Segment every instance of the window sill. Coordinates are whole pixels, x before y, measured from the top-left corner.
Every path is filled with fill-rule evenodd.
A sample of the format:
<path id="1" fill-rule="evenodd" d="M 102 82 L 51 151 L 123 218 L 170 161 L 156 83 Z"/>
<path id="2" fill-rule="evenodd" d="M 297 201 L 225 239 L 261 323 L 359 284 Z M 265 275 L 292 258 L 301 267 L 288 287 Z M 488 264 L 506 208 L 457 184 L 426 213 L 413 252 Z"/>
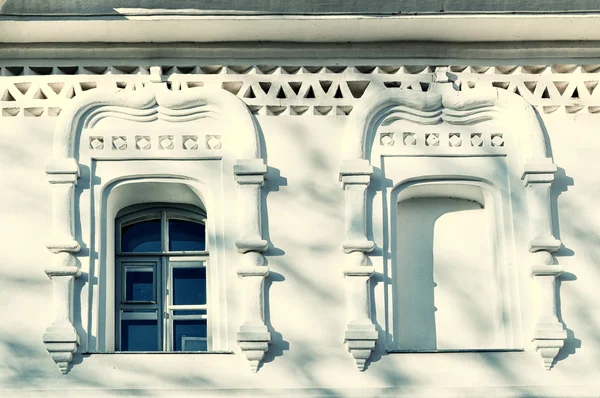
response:
<path id="1" fill-rule="evenodd" d="M 232 351 L 184 351 L 186 352 L 178 351 L 169 352 L 163 351 L 116 351 L 112 352 L 88 352 L 83 354 L 86 355 L 137 355 L 141 354 L 146 355 L 205 355 L 209 354 L 216 355 L 214 354 L 223 355 L 232 355 L 235 353 Z"/>
<path id="2" fill-rule="evenodd" d="M 507 348 L 505 349 L 456 349 L 424 350 L 385 350 L 389 354 L 420 354 L 443 353 L 483 353 L 506 352 L 524 352 L 524 348 Z"/>

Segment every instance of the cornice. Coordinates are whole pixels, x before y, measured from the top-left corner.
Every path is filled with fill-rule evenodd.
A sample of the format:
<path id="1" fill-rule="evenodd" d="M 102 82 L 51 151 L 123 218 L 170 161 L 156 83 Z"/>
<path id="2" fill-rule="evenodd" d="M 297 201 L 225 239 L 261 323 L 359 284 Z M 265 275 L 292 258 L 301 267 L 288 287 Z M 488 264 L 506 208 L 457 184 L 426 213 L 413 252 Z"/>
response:
<path id="1" fill-rule="evenodd" d="M 594 63 L 600 56 L 600 41 L 588 40 L 568 40 L 540 41 L 528 36 L 516 41 L 470 41 L 466 42 L 418 41 L 334 42 L 307 43 L 276 41 L 241 42 L 223 41 L 208 43 L 198 43 L 190 41 L 139 43 L 117 41 L 109 42 L 84 42 L 80 41 L 65 43 L 39 42 L 31 43 L 0 43 L 0 62 L 15 65 L 26 61 L 33 66 L 51 62 L 64 65 L 75 62 L 105 63 L 119 60 L 120 65 L 139 62 L 141 58 L 150 64 L 161 64 L 166 59 L 188 60 L 195 63 L 198 59 L 209 60 L 213 64 L 224 64 L 232 62 L 268 64 L 301 64 L 313 65 L 324 63 L 330 65 L 336 64 L 361 65 L 368 59 L 368 63 L 383 64 L 396 64 L 415 63 L 417 58 L 421 64 L 448 64 L 462 58 L 476 65 L 579 63 L 583 64 Z"/>
<path id="2" fill-rule="evenodd" d="M 103 90 L 121 91 L 121 95 L 132 97 L 151 82 L 160 82 L 172 92 L 184 91 L 196 87 L 222 89 L 240 98 L 253 114 L 267 116 L 332 116 L 343 117 L 349 115 L 362 97 L 378 90 L 400 90 L 416 92 L 428 92 L 441 73 L 452 83 L 455 90 L 462 91 L 484 88 L 496 88 L 519 95 L 541 113 L 600 113 L 600 92 L 597 88 L 600 77 L 600 63 L 573 64 L 509 65 L 452 65 L 446 68 L 432 65 L 370 64 L 365 60 L 363 65 L 334 64 L 311 66 L 265 64 L 211 65 L 173 59 L 170 64 L 166 61 L 160 66 L 138 65 L 125 62 L 116 66 L 105 63 L 67 63 L 38 65 L 0 64 L 0 117 L 54 117 L 60 115 L 63 107 L 88 91 Z M 170 118 L 169 114 L 158 108 L 142 116 L 150 118 Z M 415 115 L 435 119 L 441 117 L 434 108 L 431 113 Z"/>

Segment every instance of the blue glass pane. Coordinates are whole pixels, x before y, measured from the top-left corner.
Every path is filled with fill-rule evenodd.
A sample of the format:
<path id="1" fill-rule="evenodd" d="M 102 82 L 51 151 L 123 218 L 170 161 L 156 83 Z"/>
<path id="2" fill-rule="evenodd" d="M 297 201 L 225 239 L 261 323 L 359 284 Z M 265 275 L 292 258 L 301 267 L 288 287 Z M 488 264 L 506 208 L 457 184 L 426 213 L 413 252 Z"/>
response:
<path id="1" fill-rule="evenodd" d="M 174 350 L 177 351 L 187 351 L 207 351 L 207 346 L 206 338 L 207 336 L 207 324 L 206 320 L 173 320 L 174 330 Z"/>
<path id="2" fill-rule="evenodd" d="M 200 268 L 173 268 L 173 305 L 193 305 L 206 304 L 206 269 L 202 267 Z"/>
<path id="3" fill-rule="evenodd" d="M 169 220 L 169 251 L 204 251 L 206 247 L 205 240 L 205 227 L 203 224 L 179 220 Z"/>
<path id="4" fill-rule="evenodd" d="M 121 252 L 161 252 L 161 220 L 150 220 L 128 225 L 122 228 L 122 237 Z"/>
<path id="5" fill-rule="evenodd" d="M 154 299 L 153 271 L 150 269 L 137 269 L 130 267 L 126 268 L 125 285 L 125 300 L 129 302 L 134 301 L 150 302 L 155 300 Z"/>
<path id="6" fill-rule="evenodd" d="M 121 351 L 158 351 L 158 328 L 156 320 L 122 320 L 121 325 Z"/>
<path id="7" fill-rule="evenodd" d="M 183 315 L 205 315 L 207 314 L 207 310 L 174 310 L 173 313 L 174 316 Z"/>

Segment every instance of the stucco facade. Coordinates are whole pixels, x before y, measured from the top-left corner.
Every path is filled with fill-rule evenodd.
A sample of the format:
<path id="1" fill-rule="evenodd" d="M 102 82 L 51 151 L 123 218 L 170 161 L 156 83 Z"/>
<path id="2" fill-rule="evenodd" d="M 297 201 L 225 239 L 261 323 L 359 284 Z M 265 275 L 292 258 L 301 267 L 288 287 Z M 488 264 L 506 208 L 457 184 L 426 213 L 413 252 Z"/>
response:
<path id="1" fill-rule="evenodd" d="M 237 2 L 136 2 L 120 8 L 118 2 L 23 2 L 0 1 L 0 176 L 4 258 L 0 263 L 0 395 L 5 396 L 219 395 L 322 396 L 600 396 L 600 312 L 596 199 L 599 185 L 596 128 L 600 110 L 600 48 L 595 41 L 600 21 L 594 2 L 394 2 L 316 2 L 309 6 L 279 2 L 244 4 Z M 119 218 L 126 209 L 150 205 L 203 210 L 207 250 L 190 259 L 163 256 L 163 262 L 201 261 L 206 270 L 207 349 L 191 352 L 125 352 L 119 350 L 120 242 Z M 166 336 L 161 351 L 174 351 Z M 158 309 L 160 322 L 171 323 Z"/>

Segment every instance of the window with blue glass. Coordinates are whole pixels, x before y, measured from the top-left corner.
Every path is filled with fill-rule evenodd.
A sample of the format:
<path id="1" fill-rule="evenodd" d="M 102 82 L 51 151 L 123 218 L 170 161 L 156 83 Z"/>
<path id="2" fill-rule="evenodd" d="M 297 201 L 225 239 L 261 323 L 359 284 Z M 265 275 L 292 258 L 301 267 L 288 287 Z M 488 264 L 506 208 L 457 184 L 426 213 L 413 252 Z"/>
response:
<path id="1" fill-rule="evenodd" d="M 161 351 L 185 351 L 189 352 L 206 351 L 210 349 L 208 294 L 207 277 L 208 249 L 206 243 L 205 214 L 201 209 L 179 208 L 163 206 L 131 210 L 119 215 L 116 221 L 117 274 L 116 283 L 116 351 L 144 352 Z"/>

